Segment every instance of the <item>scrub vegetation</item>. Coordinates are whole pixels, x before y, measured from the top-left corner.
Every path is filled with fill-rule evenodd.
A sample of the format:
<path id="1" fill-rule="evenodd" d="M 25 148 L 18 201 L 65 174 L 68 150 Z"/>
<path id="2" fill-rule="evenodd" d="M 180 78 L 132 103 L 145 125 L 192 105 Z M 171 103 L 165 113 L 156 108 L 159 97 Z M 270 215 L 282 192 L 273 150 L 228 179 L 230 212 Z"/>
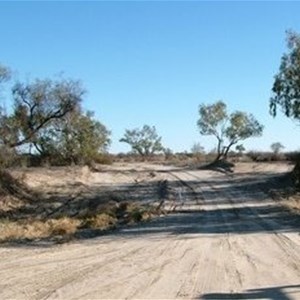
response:
<path id="1" fill-rule="evenodd" d="M 166 213 L 162 208 L 162 199 L 166 197 L 167 185 L 162 176 L 152 171 L 147 173 L 147 178 L 140 179 L 139 174 L 133 167 L 135 177 L 127 191 L 127 198 L 122 194 L 120 186 L 116 191 L 110 190 L 107 196 L 98 189 L 91 199 L 82 191 L 96 188 L 79 182 L 80 188 L 78 194 L 66 193 L 62 196 L 57 193 L 58 186 L 53 186 L 51 191 L 34 189 L 24 178 L 29 170 L 51 170 L 57 167 L 64 168 L 64 176 L 68 177 L 66 167 L 71 174 L 80 168 L 93 178 L 102 175 L 107 165 L 115 163 L 131 163 L 146 161 L 162 165 L 201 169 L 210 168 L 218 171 L 233 172 L 235 162 L 254 162 L 258 163 L 284 161 L 295 166 L 290 177 L 293 182 L 288 188 L 293 191 L 293 195 L 297 195 L 297 187 L 300 183 L 300 163 L 299 154 L 284 152 L 284 145 L 277 141 L 270 145 L 271 152 L 259 152 L 245 149 L 243 141 L 250 138 L 263 136 L 263 126 L 253 115 L 239 110 L 229 113 L 225 102 L 220 100 L 210 104 L 200 104 L 197 125 L 200 135 L 213 136 L 216 140 L 216 148 L 210 151 L 205 151 L 205 145 L 200 142 L 194 143 L 189 152 L 175 153 L 170 149 L 163 146 L 162 138 L 155 127 L 146 124 L 134 129 L 127 129 L 120 141 L 128 144 L 131 148 L 130 153 L 113 155 L 108 152 L 111 141 L 111 131 L 100 121 L 96 119 L 92 111 L 87 111 L 83 106 L 86 92 L 80 81 L 71 79 L 37 79 L 30 82 L 14 81 L 11 70 L 8 66 L 0 65 L 0 89 L 4 88 L 8 83 L 11 87 L 12 110 L 8 112 L 5 107 L 1 106 L 0 113 L 0 241 L 5 242 L 18 239 L 31 240 L 57 237 L 70 238 L 91 230 L 103 231 L 146 220 Z M 270 102 L 270 114 L 275 117 L 279 109 L 289 118 L 299 122 L 300 116 L 300 36 L 293 32 L 287 32 L 288 50 L 282 57 L 279 70 L 275 77 Z M 144 191 L 137 195 L 144 199 L 149 191 L 147 184 L 157 179 L 152 186 L 155 190 L 154 203 L 140 202 L 131 198 L 129 191 L 137 189 Z M 73 179 L 74 192 L 78 183 L 76 175 Z M 294 207 L 298 207 L 298 197 L 294 198 Z M 124 174 L 116 172 L 120 177 Z M 85 194 L 85 198 L 79 195 Z"/>

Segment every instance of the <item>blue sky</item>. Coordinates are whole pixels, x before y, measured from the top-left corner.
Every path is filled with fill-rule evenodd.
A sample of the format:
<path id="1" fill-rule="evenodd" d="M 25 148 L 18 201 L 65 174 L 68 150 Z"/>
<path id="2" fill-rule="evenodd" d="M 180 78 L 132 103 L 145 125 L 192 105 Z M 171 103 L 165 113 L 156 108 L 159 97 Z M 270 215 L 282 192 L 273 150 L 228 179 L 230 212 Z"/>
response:
<path id="1" fill-rule="evenodd" d="M 0 62 L 15 70 L 15 77 L 22 80 L 56 76 L 62 72 L 68 78 L 81 79 L 88 92 L 84 101 L 84 107 L 95 111 L 96 117 L 112 131 L 112 152 L 129 151 L 129 146 L 118 142 L 126 128 L 140 127 L 144 124 L 155 125 L 163 140 L 165 146 L 177 151 L 189 150 L 194 142 L 199 142 L 208 150 L 214 147 L 215 139 L 200 136 L 196 124 L 198 117 L 198 107 L 200 103 L 211 103 L 222 98 L 226 102 L 230 111 L 243 110 L 254 114 L 259 121 L 265 125 L 263 138 L 248 139 L 244 144 L 247 150 L 256 149 L 268 150 L 271 143 L 279 141 L 289 150 L 300 149 L 300 126 L 280 114 L 275 120 L 268 114 L 268 107 L 274 75 L 278 70 L 281 56 L 286 51 L 285 30 L 290 29 L 300 32 L 300 2 L 170 2 L 125 2 L 0 2 Z M 11 102 L 6 98 L 5 102 L 8 107 Z"/>

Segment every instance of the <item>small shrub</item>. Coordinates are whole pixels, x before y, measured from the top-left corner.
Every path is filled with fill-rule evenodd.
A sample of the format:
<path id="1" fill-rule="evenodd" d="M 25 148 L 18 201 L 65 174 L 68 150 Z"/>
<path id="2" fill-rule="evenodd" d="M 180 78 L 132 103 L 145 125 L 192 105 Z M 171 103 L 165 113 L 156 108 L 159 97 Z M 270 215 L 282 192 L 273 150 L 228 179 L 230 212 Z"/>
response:
<path id="1" fill-rule="evenodd" d="M 96 215 L 85 220 L 83 227 L 86 228 L 98 229 L 103 230 L 110 229 L 115 227 L 117 223 L 117 219 L 114 217 L 105 213 L 101 213 L 97 215 Z"/>
<path id="2" fill-rule="evenodd" d="M 143 206 L 138 205 L 134 204 L 128 204 L 126 208 L 127 222 L 129 223 L 133 223 L 140 222 L 143 218 L 144 213 L 148 210 Z"/>
<path id="3" fill-rule="evenodd" d="M 129 221 L 134 222 L 140 222 L 142 220 L 143 216 L 143 211 L 138 208 L 136 208 L 130 212 L 129 215 Z"/>
<path id="4" fill-rule="evenodd" d="M 55 236 L 61 236 L 70 235 L 74 234 L 81 223 L 80 220 L 64 217 L 64 218 L 48 220 L 45 222 L 38 220 L 33 220 L 11 221 L 3 219 L 0 222 L 0 241 L 5 242 L 15 240 L 22 240 L 26 239 L 29 240 L 33 240 L 43 238 L 47 238 Z"/>
<path id="5" fill-rule="evenodd" d="M 81 223 L 79 220 L 72 218 L 65 217 L 58 219 L 54 219 L 47 221 L 49 228 L 49 234 L 52 235 L 67 235 L 74 234 Z"/>
<path id="6" fill-rule="evenodd" d="M 296 151 L 292 152 L 286 152 L 285 155 L 287 160 L 295 162 L 300 161 L 300 152 Z"/>
<path id="7" fill-rule="evenodd" d="M 107 154 L 98 154 L 97 156 L 93 157 L 93 161 L 97 164 L 101 164 L 110 165 L 113 163 L 113 157 L 111 155 Z"/>
<path id="8" fill-rule="evenodd" d="M 20 163 L 18 156 L 15 150 L 7 147 L 1 146 L 0 147 L 0 167 L 7 167 L 18 166 Z"/>
<path id="9" fill-rule="evenodd" d="M 0 170 L 0 195 L 3 196 L 12 196 L 18 198 L 20 198 L 20 200 L 33 200 L 36 195 L 34 195 L 34 194 L 24 182 L 21 178 L 16 178 L 11 175 L 8 171 L 1 169 Z"/>

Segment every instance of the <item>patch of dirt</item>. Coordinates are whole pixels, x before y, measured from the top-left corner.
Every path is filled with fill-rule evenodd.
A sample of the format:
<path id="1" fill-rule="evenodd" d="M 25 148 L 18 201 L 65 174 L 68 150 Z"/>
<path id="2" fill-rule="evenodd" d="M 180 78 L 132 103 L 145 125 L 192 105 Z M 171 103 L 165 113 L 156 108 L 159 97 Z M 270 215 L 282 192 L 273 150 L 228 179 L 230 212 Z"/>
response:
<path id="1" fill-rule="evenodd" d="M 50 225 L 54 222 L 61 225 L 63 232 L 67 219 L 69 224 L 76 224 L 75 229 L 65 231 L 67 235 L 74 234 L 78 239 L 83 231 L 86 237 L 88 228 L 95 231 L 89 233 L 93 236 L 107 230 L 116 228 L 122 225 L 148 220 L 163 213 L 163 209 L 159 203 L 163 200 L 161 196 L 161 181 L 165 175 L 157 173 L 148 164 L 133 164 L 129 165 L 117 164 L 113 166 L 99 166 L 96 171 L 91 171 L 89 167 L 46 168 L 33 168 L 8 171 L 3 173 L 6 177 L 2 176 L 2 184 L 6 189 L 6 194 L 0 202 L 0 241 L 25 241 L 43 238 L 51 238 L 60 230 L 54 231 Z M 40 227 L 44 223 L 44 230 Z"/>
<path id="2" fill-rule="evenodd" d="M 37 189 L 65 197 L 75 188 L 82 189 L 82 194 L 68 205 L 77 200 L 81 203 L 115 191 L 122 201 L 115 200 L 114 205 L 125 205 L 123 210 L 133 214 L 137 219 L 141 218 L 140 212 L 135 210 L 136 204 L 159 203 L 162 198 L 167 198 L 161 205 L 171 212 L 163 217 L 129 226 L 123 226 L 106 235 L 93 239 L 87 234 L 85 239 L 71 241 L 67 244 L 51 246 L 45 243 L 38 243 L 30 247 L 25 244 L 12 246 L 0 247 L 0 287 L 0 299 L 182 299 L 300 299 L 300 237 L 299 233 L 300 227 L 299 215 L 285 209 L 270 197 L 268 187 L 277 187 L 272 184 L 287 172 L 291 166 L 265 164 L 236 164 L 232 174 L 203 170 L 156 166 L 143 164 L 135 165 L 115 165 L 90 173 L 80 169 L 67 171 L 63 169 L 47 170 L 44 179 L 42 171 L 38 176 L 31 170 L 25 175 L 28 186 L 32 177 Z M 103 222 L 114 222 L 109 216 L 100 216 L 89 221 L 95 225 L 100 227 Z M 59 174 L 65 174 L 60 183 L 55 177 Z M 80 182 L 80 186 L 74 185 L 73 179 Z M 102 202 L 93 201 L 94 208 Z M 57 185 L 62 188 L 55 194 Z M 127 205 L 122 204 L 125 197 Z M 42 186 L 47 182 L 47 188 Z M 67 188 L 61 185 L 63 181 Z M 64 223 L 67 229 L 68 222 Z"/>

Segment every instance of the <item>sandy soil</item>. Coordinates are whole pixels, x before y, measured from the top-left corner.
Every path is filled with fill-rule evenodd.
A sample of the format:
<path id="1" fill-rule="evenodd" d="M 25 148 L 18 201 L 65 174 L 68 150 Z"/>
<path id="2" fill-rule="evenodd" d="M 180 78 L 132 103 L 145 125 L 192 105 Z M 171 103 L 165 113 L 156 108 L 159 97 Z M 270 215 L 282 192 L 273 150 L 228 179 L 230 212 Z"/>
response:
<path id="1" fill-rule="evenodd" d="M 100 172 L 90 174 L 88 170 L 78 169 L 78 173 L 52 180 L 55 170 L 43 175 L 27 174 L 27 178 L 35 187 L 62 185 L 72 185 L 74 180 L 80 182 L 84 185 L 86 192 L 99 186 L 114 186 L 120 188 L 129 183 L 167 180 L 169 195 L 164 206 L 173 212 L 138 226 L 129 226 L 102 237 L 77 241 L 65 245 L 31 247 L 24 245 L 0 248 L 0 299 L 169 299 L 181 298 L 188 299 L 300 299 L 300 224 L 299 215 L 294 214 L 281 207 L 268 196 L 266 187 L 276 187 L 276 179 L 278 175 L 288 170 L 291 166 L 260 164 L 240 164 L 232 175 L 206 170 L 191 170 L 140 164 L 106 167 Z M 145 194 L 149 190 L 142 189 Z"/>

